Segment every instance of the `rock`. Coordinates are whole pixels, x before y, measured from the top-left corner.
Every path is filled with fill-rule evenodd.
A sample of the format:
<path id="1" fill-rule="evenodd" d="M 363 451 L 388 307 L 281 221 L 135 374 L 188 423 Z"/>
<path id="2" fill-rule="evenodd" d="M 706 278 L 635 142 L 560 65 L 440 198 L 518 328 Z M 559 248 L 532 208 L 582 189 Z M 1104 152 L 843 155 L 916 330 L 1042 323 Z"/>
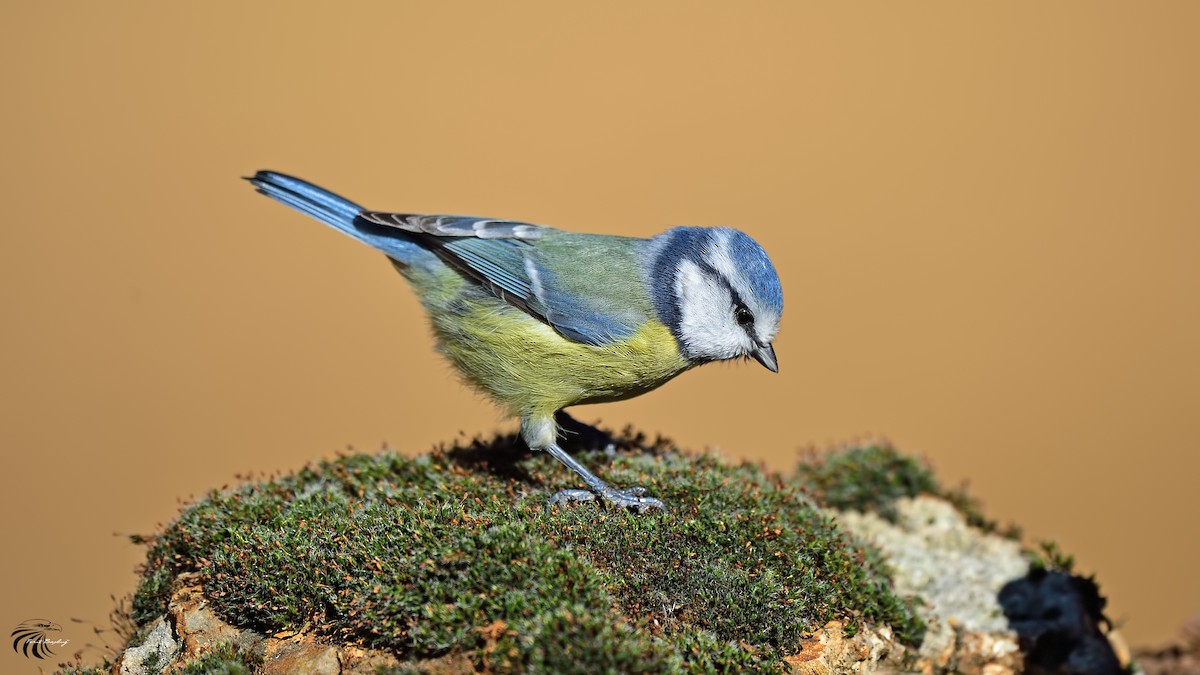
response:
<path id="1" fill-rule="evenodd" d="M 263 637 L 252 631 L 239 630 L 223 622 L 211 608 L 201 589 L 199 574 L 183 574 L 178 580 L 181 589 L 172 596 L 168 609 L 168 618 L 173 620 L 177 635 L 181 637 L 183 649 L 181 656 L 185 659 L 195 658 L 203 653 L 205 649 L 217 644 L 228 642 L 239 648 L 249 648 L 261 641 Z"/>
<path id="2" fill-rule="evenodd" d="M 176 639 L 170 626 L 165 619 L 160 619 L 155 622 L 153 627 L 141 645 L 126 649 L 117 665 L 117 671 L 123 675 L 157 675 L 173 664 L 180 651 L 180 642 Z"/>
<path id="3" fill-rule="evenodd" d="M 786 659 L 795 674 L 802 675 L 832 675 L 851 672 L 875 672 L 885 668 L 889 670 L 901 666 L 904 649 L 896 644 L 894 637 L 887 628 L 859 630 L 852 636 L 847 636 L 842 622 L 829 622 L 815 636 L 803 643 L 800 653 Z"/>
<path id="4" fill-rule="evenodd" d="M 259 672 L 265 675 L 338 675 L 342 672 L 338 648 L 309 641 L 299 643 L 286 643 L 282 645 L 267 645 L 267 651 L 272 653 L 265 660 L 262 668 Z"/>
<path id="5" fill-rule="evenodd" d="M 1005 583 L 1024 576 L 1030 567 L 1017 542 L 970 526 L 949 501 L 925 495 L 896 500 L 894 507 L 897 517 L 894 523 L 874 513 L 836 512 L 835 517 L 848 531 L 874 545 L 886 558 L 898 594 L 917 596 L 923 601 L 917 612 L 926 623 L 926 636 L 916 655 L 916 669 L 925 672 L 963 671 L 968 672 L 1020 672 L 1021 658 L 1016 634 L 1010 630 L 996 596 Z"/>
<path id="6" fill-rule="evenodd" d="M 198 575 L 182 575 L 170 600 L 168 614 L 155 622 L 153 629 L 141 646 L 127 648 L 117 662 L 117 671 L 123 675 L 156 675 L 169 667 L 179 667 L 227 645 L 256 666 L 253 672 L 265 675 L 368 675 L 399 664 L 396 658 L 385 652 L 366 650 L 352 645 L 334 646 L 306 632 L 287 637 L 265 636 L 252 630 L 237 628 L 226 623 L 211 609 L 200 585 Z"/>

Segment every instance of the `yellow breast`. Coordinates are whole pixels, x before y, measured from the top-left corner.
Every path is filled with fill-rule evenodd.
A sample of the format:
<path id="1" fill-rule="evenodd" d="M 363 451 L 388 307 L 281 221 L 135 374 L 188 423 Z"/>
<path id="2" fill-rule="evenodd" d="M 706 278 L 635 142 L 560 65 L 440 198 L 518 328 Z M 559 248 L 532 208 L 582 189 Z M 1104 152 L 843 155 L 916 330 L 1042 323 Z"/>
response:
<path id="1" fill-rule="evenodd" d="M 691 366 L 680 354 L 676 340 L 667 327 L 658 321 L 649 321 L 628 338 L 607 346 L 591 346 L 566 339 L 545 324 L 516 308 L 489 302 L 474 304 L 451 314 L 440 312 L 430 314 L 442 351 L 471 384 L 476 385 L 515 415 L 549 414 L 572 404 L 626 399 L 655 388 Z"/>

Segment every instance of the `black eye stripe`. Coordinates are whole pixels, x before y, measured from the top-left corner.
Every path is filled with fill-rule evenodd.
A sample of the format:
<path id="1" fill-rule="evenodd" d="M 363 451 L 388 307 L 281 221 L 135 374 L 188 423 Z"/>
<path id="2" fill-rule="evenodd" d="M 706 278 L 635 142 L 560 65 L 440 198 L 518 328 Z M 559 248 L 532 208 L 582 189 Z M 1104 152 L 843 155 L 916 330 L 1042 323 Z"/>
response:
<path id="1" fill-rule="evenodd" d="M 710 264 L 704 261 L 697 261 L 702 271 L 718 280 L 724 289 L 728 291 L 733 302 L 735 321 L 749 334 L 754 325 L 755 317 L 740 294 L 732 286 L 726 276 Z"/>
<path id="2" fill-rule="evenodd" d="M 714 278 L 721 284 L 723 288 L 729 292 L 735 308 L 740 307 L 747 307 L 747 304 L 739 293 L 732 286 L 727 278 L 712 265 L 704 261 L 697 261 L 698 265 L 702 271 L 710 275 Z"/>

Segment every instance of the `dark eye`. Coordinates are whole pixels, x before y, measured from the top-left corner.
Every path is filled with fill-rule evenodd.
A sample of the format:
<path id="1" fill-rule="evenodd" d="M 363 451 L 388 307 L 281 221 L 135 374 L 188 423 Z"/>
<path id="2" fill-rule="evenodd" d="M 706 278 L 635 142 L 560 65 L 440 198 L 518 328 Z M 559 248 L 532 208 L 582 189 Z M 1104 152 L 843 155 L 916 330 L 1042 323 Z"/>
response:
<path id="1" fill-rule="evenodd" d="M 735 318 L 740 325 L 744 327 L 752 325 L 754 321 L 753 315 L 748 308 L 743 305 L 739 305 L 735 310 Z"/>

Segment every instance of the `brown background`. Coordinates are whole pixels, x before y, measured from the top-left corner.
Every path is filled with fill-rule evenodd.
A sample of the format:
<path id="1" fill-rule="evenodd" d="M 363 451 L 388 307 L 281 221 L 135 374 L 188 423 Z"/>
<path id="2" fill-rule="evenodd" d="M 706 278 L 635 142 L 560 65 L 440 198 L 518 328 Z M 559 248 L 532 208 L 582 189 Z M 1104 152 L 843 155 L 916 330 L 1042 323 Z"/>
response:
<path id="1" fill-rule="evenodd" d="M 777 346 L 783 371 L 775 377 L 755 365 L 709 366 L 639 400 L 580 410 L 582 418 L 665 432 L 684 444 L 786 470 L 798 449 L 877 433 L 930 458 L 948 483 L 968 479 L 992 516 L 1024 524 L 1030 539 L 1055 538 L 1099 579 L 1132 642 L 1163 642 L 1200 603 L 1196 501 L 1200 250 L 1200 3 L 907 4 L 669 3 L 611 5 L 440 3 L 301 7 L 294 3 L 6 3 L 0 8 L 3 227 L 0 231 L 0 438 L 4 454 L 1 630 L 35 616 L 64 622 L 71 652 L 90 638 L 71 616 L 104 624 L 110 595 L 131 592 L 141 551 L 123 538 L 172 518 L 181 499 L 233 482 L 237 473 L 288 470 L 348 446 L 422 451 L 441 441 L 512 425 L 454 379 L 435 356 L 413 295 L 378 254 L 253 193 L 238 177 L 263 167 L 304 175 L 374 208 L 510 217 L 586 231 L 649 235 L 674 224 L 736 224 L 761 241 L 779 268 L 788 304 Z M 8 651 L 4 671 L 32 668 Z"/>

